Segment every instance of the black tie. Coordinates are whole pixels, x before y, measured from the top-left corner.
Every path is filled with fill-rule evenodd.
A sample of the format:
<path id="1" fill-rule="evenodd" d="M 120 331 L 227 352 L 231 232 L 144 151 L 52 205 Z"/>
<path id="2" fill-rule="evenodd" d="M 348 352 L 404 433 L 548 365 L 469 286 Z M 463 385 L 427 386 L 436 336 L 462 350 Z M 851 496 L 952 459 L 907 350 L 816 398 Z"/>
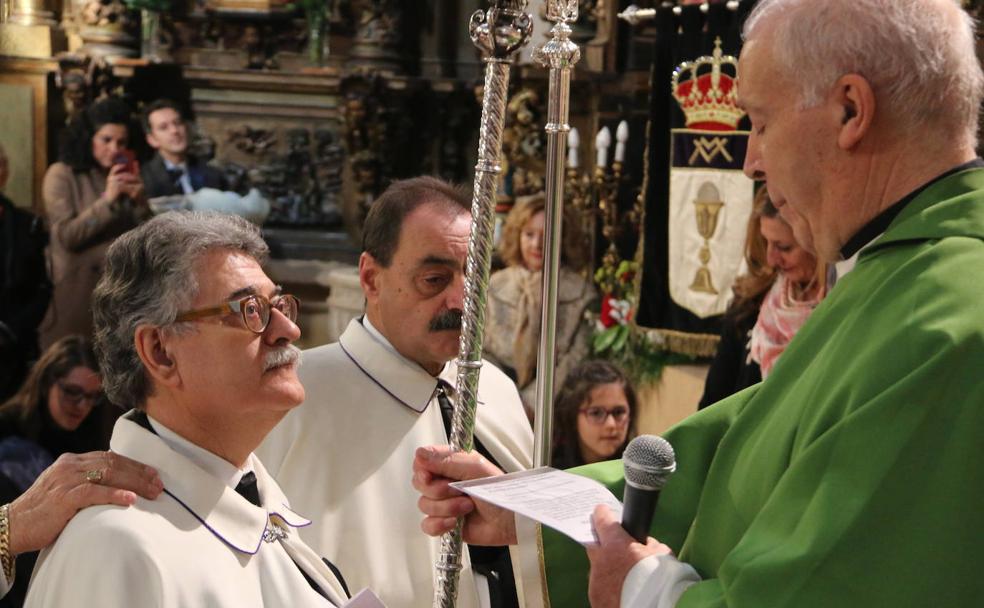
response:
<path id="1" fill-rule="evenodd" d="M 244 474 L 236 488 L 236 492 L 238 493 L 255 506 L 261 506 L 256 477 L 254 472 L 250 471 Z M 340 571 L 331 563 L 326 559 L 322 558 L 323 562 L 332 570 L 347 595 L 349 595 L 349 591 Z M 314 590 L 327 599 L 327 595 L 321 588 L 303 569 L 298 566 L 299 570 L 305 579 Z"/>
<path id="2" fill-rule="evenodd" d="M 447 437 L 450 439 L 451 431 L 451 423 L 453 415 L 453 405 L 448 395 L 452 389 L 444 380 L 438 380 L 438 385 L 436 390 L 438 402 L 440 407 L 443 422 Z"/>
<path id="3" fill-rule="evenodd" d="M 453 415 L 453 405 L 449 397 L 454 390 L 449 383 L 439 378 L 436 390 L 437 399 L 439 404 L 447 438 L 450 440 L 451 432 L 451 423 Z M 473 436 L 474 450 L 498 467 L 502 468 L 497 461 L 479 440 L 477 436 Z"/>
<path id="4" fill-rule="evenodd" d="M 512 572 L 511 560 L 507 547 L 482 547 L 468 544 L 473 569 L 477 572 L 483 574 L 489 582 L 490 602 L 493 608 L 514 608 L 518 606 L 515 581 Z M 449 383 L 439 378 L 436 392 L 447 437 L 450 441 L 453 406 L 449 397 L 453 390 Z M 475 450 L 492 463 L 499 465 L 478 438 L 473 437 Z"/>
<path id="5" fill-rule="evenodd" d="M 260 496 L 258 490 L 256 477 L 253 471 L 249 471 L 243 475 L 239 483 L 236 488 L 236 492 L 242 496 L 252 504 L 258 507 L 261 507 Z"/>
<path id="6" fill-rule="evenodd" d="M 166 171 L 173 184 L 180 187 L 180 180 L 185 172 L 183 168 L 179 167 L 174 167 L 172 168 L 167 168 Z"/>

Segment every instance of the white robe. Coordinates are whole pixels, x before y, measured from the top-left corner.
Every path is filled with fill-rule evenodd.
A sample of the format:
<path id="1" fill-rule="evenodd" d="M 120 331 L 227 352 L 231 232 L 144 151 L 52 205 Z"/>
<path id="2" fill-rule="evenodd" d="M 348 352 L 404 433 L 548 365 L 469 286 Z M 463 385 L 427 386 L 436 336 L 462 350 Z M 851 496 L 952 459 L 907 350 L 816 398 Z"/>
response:
<path id="1" fill-rule="evenodd" d="M 155 607 L 168 608 L 256 608 L 276 606 L 307 607 L 341 606 L 346 600 L 341 585 L 319 556 L 301 541 L 295 528 L 311 523 L 291 510 L 283 493 L 255 456 L 248 462 L 255 474 L 263 508 L 254 506 L 223 481 L 169 446 L 163 439 L 130 419 L 133 412 L 117 421 L 111 442 L 111 450 L 156 468 L 166 490 L 154 501 L 139 498 L 132 507 L 101 506 L 86 508 L 73 518 L 54 545 L 40 555 L 25 604 L 26 608 L 96 606 L 103 608 Z M 265 532 L 275 526 L 285 530 L 288 537 L 272 543 L 261 540 Z M 309 585 L 299 567 L 327 593 L 330 603 Z"/>
<path id="2" fill-rule="evenodd" d="M 440 539 L 427 537 L 419 528 L 422 517 L 416 506 L 419 495 L 411 485 L 413 452 L 419 446 L 448 443 L 435 391 L 438 380 L 372 335 L 357 319 L 351 322 L 337 343 L 305 351 L 300 376 L 307 392 L 306 403 L 292 411 L 274 430 L 257 451 L 298 509 L 312 517 L 313 525 L 301 531 L 305 541 L 339 566 L 352 590 L 368 587 L 374 590 L 389 608 L 430 608 L 434 594 L 434 564 L 439 554 Z M 514 384 L 499 370 L 487 362 L 481 369 L 475 435 L 507 472 L 531 467 L 533 435 Z M 457 605 L 461 608 L 478 607 L 476 584 L 465 551 Z M 457 368 L 452 361 L 439 376 L 454 386 Z"/>

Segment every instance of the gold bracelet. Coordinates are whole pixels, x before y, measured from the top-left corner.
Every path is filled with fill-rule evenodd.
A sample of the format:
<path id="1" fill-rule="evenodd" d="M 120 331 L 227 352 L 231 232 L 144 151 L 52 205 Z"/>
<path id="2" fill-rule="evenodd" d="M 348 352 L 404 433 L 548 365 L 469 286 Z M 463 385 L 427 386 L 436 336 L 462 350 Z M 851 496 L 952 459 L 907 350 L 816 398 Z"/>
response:
<path id="1" fill-rule="evenodd" d="M 10 552 L 9 541 L 9 513 L 10 503 L 0 506 L 0 566 L 2 566 L 5 578 L 8 585 L 13 584 L 15 562 L 13 557 Z"/>

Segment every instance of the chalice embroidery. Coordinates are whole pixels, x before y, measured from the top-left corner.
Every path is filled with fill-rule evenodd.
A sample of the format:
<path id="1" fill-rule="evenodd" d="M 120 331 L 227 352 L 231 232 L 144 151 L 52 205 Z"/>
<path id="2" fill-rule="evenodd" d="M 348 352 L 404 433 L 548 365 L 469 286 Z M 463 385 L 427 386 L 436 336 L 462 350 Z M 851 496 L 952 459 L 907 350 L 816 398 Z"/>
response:
<path id="1" fill-rule="evenodd" d="M 694 279 L 689 288 L 693 291 L 717 295 L 718 291 L 714 286 L 710 270 L 708 266 L 711 259 L 710 240 L 715 234 L 721 209 L 724 205 L 718 190 L 712 183 L 706 182 L 700 186 L 696 198 L 693 202 L 696 208 L 695 213 L 698 233 L 705 241 L 699 252 L 698 257 L 701 265 L 696 272 Z"/>

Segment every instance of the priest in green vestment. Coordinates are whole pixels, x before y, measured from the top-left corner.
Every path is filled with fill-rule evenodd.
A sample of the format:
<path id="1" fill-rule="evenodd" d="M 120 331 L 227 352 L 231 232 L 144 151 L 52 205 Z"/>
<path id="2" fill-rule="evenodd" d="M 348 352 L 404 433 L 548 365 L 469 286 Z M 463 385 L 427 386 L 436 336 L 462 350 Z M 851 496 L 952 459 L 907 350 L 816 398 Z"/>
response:
<path id="1" fill-rule="evenodd" d="M 690 417 L 665 434 L 677 453 L 677 470 L 661 494 L 647 546 L 633 541 L 603 507 L 594 513 L 600 543 L 586 552 L 558 534 L 543 530 L 544 560 L 552 607 L 612 607 L 821 607 L 974 606 L 984 601 L 984 438 L 984 164 L 974 153 L 984 78 L 976 58 L 973 21 L 953 0 L 761 0 L 746 22 L 739 68 L 739 101 L 753 123 L 744 170 L 751 178 L 765 180 L 771 197 L 802 243 L 830 262 L 854 261 L 793 340 L 767 380 Z M 416 486 L 424 492 L 425 532 L 440 532 L 455 514 L 471 511 L 465 533 L 472 538 L 514 539 L 510 520 L 443 489 L 436 476 L 466 477 L 489 471 L 460 456 L 419 458 Z M 624 481 L 620 461 L 574 470 L 605 482 L 620 497 Z"/>

